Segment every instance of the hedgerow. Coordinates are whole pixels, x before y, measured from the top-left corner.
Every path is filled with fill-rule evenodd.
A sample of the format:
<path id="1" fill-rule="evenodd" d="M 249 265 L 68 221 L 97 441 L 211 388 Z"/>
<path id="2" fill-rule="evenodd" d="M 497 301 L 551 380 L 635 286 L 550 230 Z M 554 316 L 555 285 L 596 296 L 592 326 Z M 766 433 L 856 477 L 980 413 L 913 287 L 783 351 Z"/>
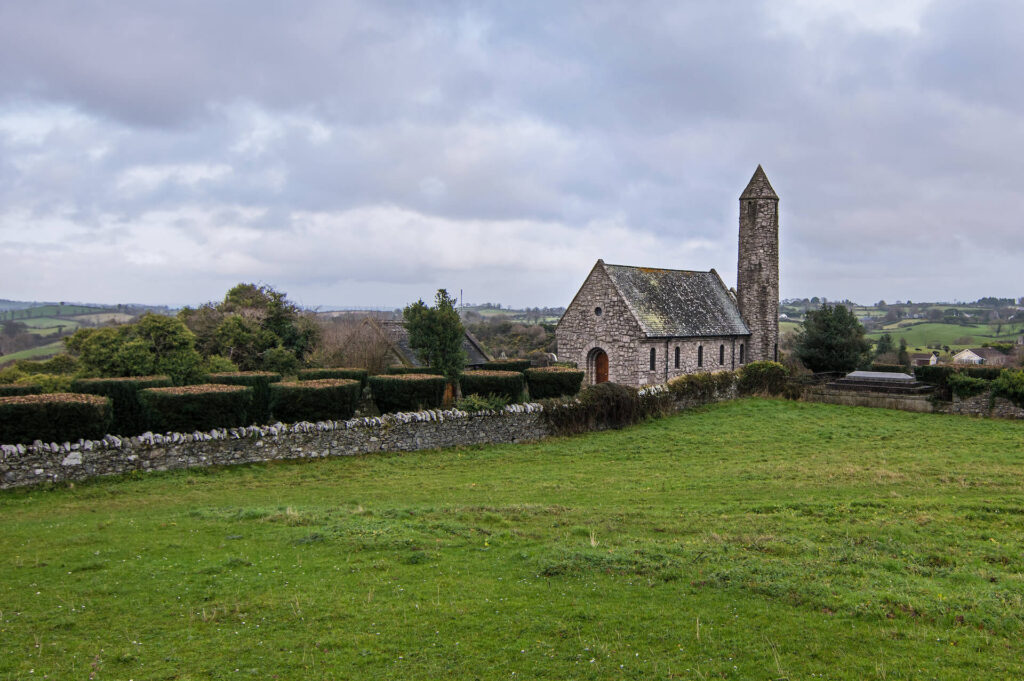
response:
<path id="1" fill-rule="evenodd" d="M 907 373 L 911 370 L 904 365 L 896 364 L 890 364 L 877 362 L 873 362 L 870 367 L 870 371 L 892 373 Z"/>
<path id="2" fill-rule="evenodd" d="M 523 374 L 517 371 L 481 370 L 483 371 L 470 371 L 460 375 L 460 385 L 463 395 L 477 394 L 482 396 L 491 395 L 503 397 L 512 402 L 520 402 L 525 383 L 525 378 Z"/>
<path id="3" fill-rule="evenodd" d="M 0 397 L 39 394 L 43 392 L 41 386 L 32 384 L 4 384 L 0 386 Z"/>
<path id="4" fill-rule="evenodd" d="M 352 368 L 336 367 L 334 368 L 313 368 L 300 370 L 298 373 L 298 381 L 304 381 L 330 379 L 354 379 L 360 382 L 361 389 L 366 387 L 368 376 L 368 370 L 360 368 Z"/>
<path id="5" fill-rule="evenodd" d="M 212 384 L 173 387 L 151 388 L 139 392 L 139 399 L 145 410 L 152 429 L 158 432 L 182 432 L 205 431 L 217 428 L 237 427 L 248 424 L 247 416 L 252 399 L 252 388 L 240 385 Z"/>
<path id="6" fill-rule="evenodd" d="M 107 433 L 111 417 L 110 400 L 104 396 L 69 393 L 52 393 L 28 395 L 0 397 L 0 442 L 7 444 L 29 443 L 38 440 L 61 443 L 75 441 L 79 439 L 100 439 Z"/>
<path id="7" fill-rule="evenodd" d="M 393 365 L 386 368 L 387 375 L 421 374 L 436 375 L 442 375 L 442 372 L 438 369 L 430 367 L 412 367 L 400 365 Z"/>
<path id="8" fill-rule="evenodd" d="M 372 375 L 368 380 L 374 402 L 381 413 L 404 411 L 416 411 L 441 407 L 447 382 L 443 376 L 427 374 Z"/>
<path id="9" fill-rule="evenodd" d="M 952 394 L 962 398 L 968 398 L 985 392 L 989 390 L 993 387 L 993 382 L 988 380 L 972 377 L 962 373 L 952 373 L 947 378 L 947 384 Z"/>
<path id="10" fill-rule="evenodd" d="M 680 376 L 669 381 L 668 388 L 675 397 L 682 399 L 687 399 L 699 402 L 708 402 L 726 394 L 733 386 L 737 379 L 737 373 L 729 371 L 721 371 L 719 372 L 705 372 Z"/>
<path id="11" fill-rule="evenodd" d="M 561 366 L 550 366 L 550 367 L 528 368 L 525 373 L 530 399 L 541 399 L 576 395 L 580 390 L 584 376 L 584 372 L 578 369 Z"/>
<path id="12" fill-rule="evenodd" d="M 73 380 L 71 384 L 71 392 L 106 396 L 112 400 L 112 420 L 109 426 L 112 432 L 119 435 L 134 435 L 144 432 L 150 428 L 145 410 L 139 400 L 139 392 L 149 388 L 172 386 L 172 379 L 167 376 L 145 376 L 141 377 L 95 378 Z"/>
<path id="13" fill-rule="evenodd" d="M 1024 369 L 1019 370 L 1005 370 L 992 384 L 994 395 L 1007 398 L 1016 405 L 1020 407 L 1024 407 Z"/>
<path id="14" fill-rule="evenodd" d="M 482 369 L 490 371 L 510 371 L 523 372 L 530 368 L 532 362 L 528 359 L 507 359 L 505 360 L 495 360 L 489 361 L 483 364 Z"/>
<path id="15" fill-rule="evenodd" d="M 640 422 L 652 416 L 664 414 L 672 394 L 666 390 L 643 399 L 635 388 L 610 382 L 585 387 L 576 398 L 548 399 L 541 402 L 544 407 L 542 418 L 556 434 L 572 434 L 585 432 L 599 428 L 609 428 L 616 429 Z"/>
<path id="16" fill-rule="evenodd" d="M 231 385 L 240 385 L 252 388 L 252 400 L 247 419 L 252 423 L 268 423 L 271 419 L 271 385 L 282 380 L 281 374 L 267 371 L 249 371 L 245 372 L 229 372 L 213 373 L 208 376 L 208 383 Z"/>
<path id="17" fill-rule="evenodd" d="M 277 383 L 271 386 L 273 415 L 275 419 L 288 423 L 302 421 L 346 420 L 353 416 L 361 394 L 361 385 L 358 380 L 345 378 L 329 378 L 325 379 Z"/>
<path id="18" fill-rule="evenodd" d="M 737 385 L 739 392 L 744 395 L 759 394 L 776 395 L 781 394 L 785 386 L 789 373 L 785 366 L 778 362 L 766 361 L 748 363 L 740 370 Z"/>

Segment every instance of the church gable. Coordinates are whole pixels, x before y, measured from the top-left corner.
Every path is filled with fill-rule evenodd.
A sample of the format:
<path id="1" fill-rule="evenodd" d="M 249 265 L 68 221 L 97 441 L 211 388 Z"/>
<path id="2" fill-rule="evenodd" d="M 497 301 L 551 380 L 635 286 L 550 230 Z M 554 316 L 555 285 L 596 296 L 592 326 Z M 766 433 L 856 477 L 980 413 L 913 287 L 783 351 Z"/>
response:
<path id="1" fill-rule="evenodd" d="M 590 273 L 569 305 L 556 327 L 556 334 L 570 333 L 587 335 L 592 338 L 615 336 L 639 337 L 643 332 L 642 328 L 605 269 L 603 261 L 599 260 Z"/>

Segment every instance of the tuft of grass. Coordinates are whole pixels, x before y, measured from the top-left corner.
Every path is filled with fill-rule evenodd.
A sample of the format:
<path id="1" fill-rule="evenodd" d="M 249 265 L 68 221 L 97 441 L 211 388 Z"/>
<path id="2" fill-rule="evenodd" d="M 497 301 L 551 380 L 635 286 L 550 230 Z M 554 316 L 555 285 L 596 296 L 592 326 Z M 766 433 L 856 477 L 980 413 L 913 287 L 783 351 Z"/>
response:
<path id="1" fill-rule="evenodd" d="M 623 429 L 537 443 L 194 470 L 0 492 L 0 678 L 236 678 L 625 678 L 1011 679 L 1024 677 L 1020 643 L 1024 634 L 1024 424 L 750 398 Z"/>

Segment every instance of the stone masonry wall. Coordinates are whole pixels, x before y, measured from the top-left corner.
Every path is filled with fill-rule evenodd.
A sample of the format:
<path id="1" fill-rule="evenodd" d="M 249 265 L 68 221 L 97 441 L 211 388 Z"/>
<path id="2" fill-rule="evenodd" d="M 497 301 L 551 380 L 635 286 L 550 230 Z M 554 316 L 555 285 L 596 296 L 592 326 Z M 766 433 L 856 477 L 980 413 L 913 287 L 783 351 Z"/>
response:
<path id="1" fill-rule="evenodd" d="M 778 340 L 779 264 L 778 217 L 778 198 L 753 198 L 740 200 L 737 296 L 737 302 L 740 313 L 751 333 L 746 362 L 775 360 Z"/>
<path id="2" fill-rule="evenodd" d="M 1001 397 L 992 398 L 989 392 L 967 398 L 961 398 L 954 395 L 952 402 L 942 408 L 944 412 L 953 414 L 1011 419 L 1024 419 L 1024 408 L 1016 406 L 1013 402 Z"/>
<path id="3" fill-rule="evenodd" d="M 74 481 L 93 477 L 143 471 L 161 471 L 218 465 L 230 465 L 284 459 L 316 458 L 397 451 L 409 451 L 474 444 L 509 443 L 540 440 L 551 434 L 542 419 L 540 404 L 509 405 L 503 411 L 470 414 L 454 410 L 397 414 L 339 422 L 304 423 L 216 430 L 205 433 L 156 435 L 150 434 L 129 438 L 108 436 L 102 440 L 28 445 L 0 445 L 0 489 L 49 482 Z"/>
<path id="4" fill-rule="evenodd" d="M 556 329 L 556 340 L 559 359 L 574 362 L 586 372 L 584 384 L 589 385 L 595 383 L 595 370 L 592 352 L 599 348 L 607 353 L 609 361 L 609 381 L 630 385 L 637 385 L 637 358 L 641 352 L 640 340 L 643 336 L 642 331 L 618 293 L 610 279 L 598 262 L 581 287 L 577 295 L 566 310 Z M 599 307 L 602 313 L 595 313 Z"/>

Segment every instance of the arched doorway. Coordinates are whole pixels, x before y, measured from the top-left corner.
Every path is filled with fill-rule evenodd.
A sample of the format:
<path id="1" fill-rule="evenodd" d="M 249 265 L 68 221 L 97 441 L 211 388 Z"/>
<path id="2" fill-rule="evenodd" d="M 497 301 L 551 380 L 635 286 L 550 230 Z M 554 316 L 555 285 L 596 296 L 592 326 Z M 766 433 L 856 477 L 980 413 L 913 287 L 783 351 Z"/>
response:
<path id="1" fill-rule="evenodd" d="M 609 359 L 607 354 L 602 348 L 595 348 L 588 354 L 588 373 L 591 378 L 593 384 L 608 382 L 609 378 Z"/>

